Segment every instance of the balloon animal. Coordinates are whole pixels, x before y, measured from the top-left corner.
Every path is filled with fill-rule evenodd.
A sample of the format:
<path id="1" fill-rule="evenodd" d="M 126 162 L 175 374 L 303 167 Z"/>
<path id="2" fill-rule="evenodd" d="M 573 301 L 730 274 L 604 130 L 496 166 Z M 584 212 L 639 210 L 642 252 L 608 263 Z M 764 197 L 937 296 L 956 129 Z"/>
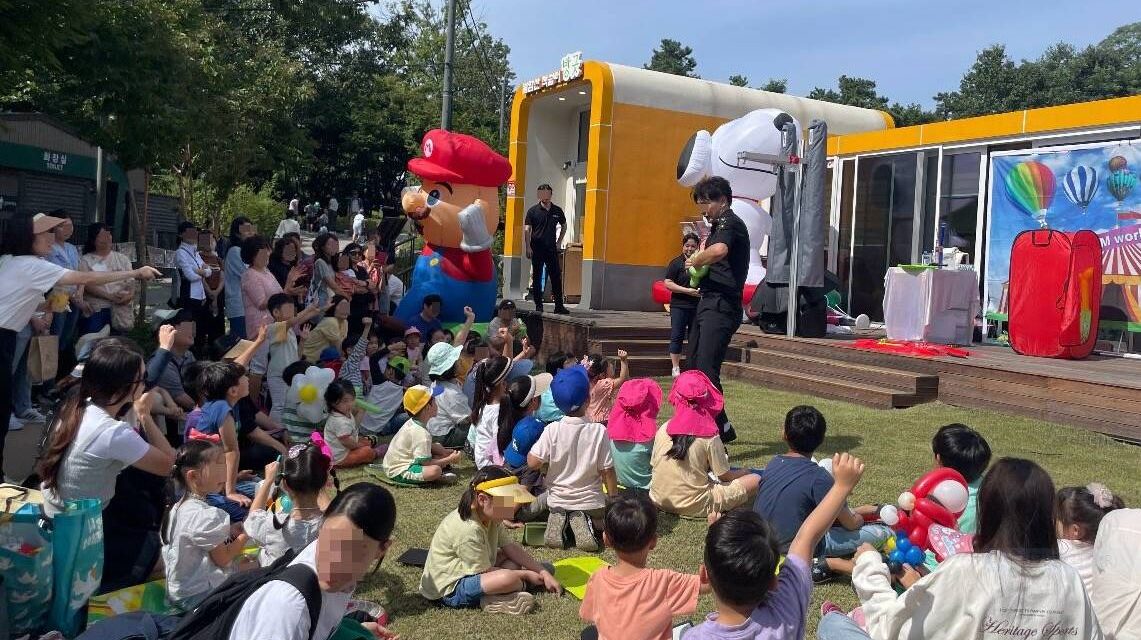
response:
<path id="1" fill-rule="evenodd" d="M 311 366 L 305 372 L 294 377 L 288 393 L 291 401 L 297 403 L 297 415 L 308 422 L 322 422 L 327 416 L 326 404 L 324 398 L 325 391 L 335 377 L 334 370 Z"/>
<path id="2" fill-rule="evenodd" d="M 911 488 L 900 495 L 896 505 L 884 505 L 879 514 L 882 521 L 897 532 L 895 550 L 903 550 L 904 559 L 912 565 L 911 558 L 906 556 L 908 548 L 917 548 L 920 556 L 928 547 L 929 526 L 936 524 L 953 529 L 957 527 L 957 518 L 966 508 L 968 497 L 967 483 L 960 473 L 952 469 L 944 467 L 929 472 L 917 480 Z"/>
<path id="3" fill-rule="evenodd" d="M 733 194 L 732 208 L 745 224 L 748 230 L 751 250 L 744 300 L 748 301 L 757 284 L 764 278 L 765 269 L 761 261 L 760 250 L 771 228 L 771 216 L 760 205 L 775 193 L 777 186 L 776 172 L 773 165 L 738 161 L 738 152 L 779 155 L 781 149 L 782 127 L 786 121 L 796 124 L 799 136 L 800 125 L 787 114 L 777 109 L 760 109 L 720 125 L 712 134 L 702 129 L 695 133 L 682 151 L 678 164 L 677 180 L 682 186 L 691 187 L 704 177 L 719 176 L 729 181 Z"/>

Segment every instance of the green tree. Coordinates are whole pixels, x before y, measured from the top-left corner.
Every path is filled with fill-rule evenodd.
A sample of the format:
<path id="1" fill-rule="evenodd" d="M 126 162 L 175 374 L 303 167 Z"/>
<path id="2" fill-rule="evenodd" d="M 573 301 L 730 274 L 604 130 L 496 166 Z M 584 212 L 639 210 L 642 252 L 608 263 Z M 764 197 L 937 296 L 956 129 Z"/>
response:
<path id="1" fill-rule="evenodd" d="M 662 38 L 659 47 L 652 51 L 651 60 L 643 68 L 666 73 L 696 78 L 701 77 L 694 73 L 697 63 L 694 57 L 692 48 L 684 45 L 679 41 L 666 38 Z"/>
<path id="2" fill-rule="evenodd" d="M 728 84 L 733 86 L 744 87 L 748 87 L 749 81 L 745 75 L 734 74 L 729 76 L 728 80 Z"/>
<path id="3" fill-rule="evenodd" d="M 778 79 L 774 78 L 770 78 L 766 83 L 759 88 L 762 90 L 777 93 L 787 93 L 787 79 L 783 78 Z"/>

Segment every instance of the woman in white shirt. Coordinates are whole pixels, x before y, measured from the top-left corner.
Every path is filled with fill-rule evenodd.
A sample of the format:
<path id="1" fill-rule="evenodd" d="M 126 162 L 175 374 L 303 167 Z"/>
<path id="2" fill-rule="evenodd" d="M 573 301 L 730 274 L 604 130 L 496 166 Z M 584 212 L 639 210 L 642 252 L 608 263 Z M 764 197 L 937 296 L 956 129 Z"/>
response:
<path id="1" fill-rule="evenodd" d="M 245 305 L 241 286 L 242 276 L 249 267 L 241 258 L 241 244 L 257 232 L 253 224 L 247 217 L 240 216 L 232 221 L 230 226 L 229 245 L 224 258 L 224 287 L 226 316 L 229 322 L 229 333 L 243 339 L 252 334 L 247 332 L 245 324 Z"/>
<path id="2" fill-rule="evenodd" d="M 109 323 L 116 332 L 127 332 L 134 324 L 132 304 L 136 289 L 135 284 L 128 279 L 106 285 L 91 285 L 84 288 L 84 299 L 92 311 L 90 315 L 79 320 L 79 335 L 98 332 Z M 86 272 L 132 271 L 131 263 L 127 256 L 112 249 L 112 239 L 111 227 L 103 223 L 93 223 L 88 228 L 88 236 L 83 248 L 83 254 L 80 260 L 79 269 Z"/>
<path id="3" fill-rule="evenodd" d="M 282 581 L 272 581 L 259 588 L 244 603 L 228 636 L 232 640 L 269 639 L 282 640 L 326 640 L 336 631 L 359 582 L 377 568 L 390 546 L 396 515 L 394 499 L 385 488 L 369 483 L 357 483 L 342 491 L 328 507 L 317 540 L 305 548 L 290 564 L 308 566 L 316 575 L 321 597 L 321 605 L 316 628 L 310 634 L 311 618 L 304 598 L 298 589 Z M 380 639 L 394 636 L 376 623 L 365 623 L 365 627 Z"/>
<path id="4" fill-rule="evenodd" d="M 15 348 L 18 334 L 29 322 L 38 309 L 45 304 L 44 295 L 57 285 L 103 285 L 128 279 L 151 280 L 161 274 L 153 268 L 146 266 L 131 271 L 85 272 L 69 270 L 42 259 L 51 253 L 54 240 L 53 230 L 65 220 L 38 213 L 34 218 L 19 217 L 11 219 L 4 237 L 4 247 L 0 251 L 0 363 L 12 363 L 15 359 Z M 12 366 L 0 366 L 0 416 L 0 470 L 3 465 L 3 450 L 12 411 Z"/>
<path id="5" fill-rule="evenodd" d="M 852 582 L 863 605 L 866 630 L 841 613 L 832 612 L 821 618 L 817 637 L 824 640 L 916 638 L 958 640 L 1005 637 L 1079 638 L 1096 640 L 1103 637 L 1092 606 L 1076 570 L 1059 559 L 1054 519 L 1055 488 L 1048 474 L 1029 459 L 1002 458 L 989 469 L 980 488 L 978 502 L 978 531 L 974 539 L 974 553 L 953 555 L 934 572 L 914 581 L 903 580 L 907 590 L 898 596 L 892 587 L 892 579 L 879 551 L 865 543 L 857 553 Z"/>
<path id="6" fill-rule="evenodd" d="M 160 477 L 169 475 L 175 458 L 175 452 L 151 416 L 153 393 L 143 393 L 146 369 L 141 351 L 131 340 L 113 337 L 97 340 L 85 365 L 77 393 L 73 392 L 64 404 L 58 419 L 50 428 L 43 457 L 37 467 L 43 492 L 45 514 L 51 517 L 63 510 L 67 501 L 89 498 L 99 499 L 105 509 L 114 495 L 117 475 L 129 465 Z M 105 559 L 131 557 L 117 552 L 115 545 L 130 544 L 140 551 L 147 548 L 156 551 L 157 545 L 108 537 L 104 545 Z M 133 568 L 106 563 L 103 580 L 113 580 Z M 114 523 L 105 523 L 105 529 L 114 530 Z M 149 559 L 152 570 L 157 554 Z M 142 428 L 143 436 L 137 429 L 136 424 Z"/>

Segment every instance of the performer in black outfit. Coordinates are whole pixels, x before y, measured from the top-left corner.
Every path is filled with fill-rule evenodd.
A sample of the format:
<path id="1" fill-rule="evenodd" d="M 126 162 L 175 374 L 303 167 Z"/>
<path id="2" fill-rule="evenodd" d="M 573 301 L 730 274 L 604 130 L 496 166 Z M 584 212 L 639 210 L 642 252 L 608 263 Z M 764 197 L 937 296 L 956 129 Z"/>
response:
<path id="1" fill-rule="evenodd" d="M 537 190 L 539 203 L 531 207 L 526 214 L 524 224 L 524 242 L 526 253 L 532 264 L 532 295 L 537 311 L 543 312 L 543 269 L 546 268 L 546 275 L 551 279 L 556 314 L 568 314 L 563 301 L 561 266 L 559 262 L 559 253 L 567 228 L 567 221 L 563 210 L 551 202 L 553 191 L 549 184 L 541 184 Z"/>
<path id="2" fill-rule="evenodd" d="M 702 295 L 697 307 L 695 322 L 690 336 L 687 368 L 702 370 L 720 390 L 720 369 L 732 337 L 743 319 L 742 294 L 748 270 L 750 250 L 748 232 L 744 222 L 731 210 L 732 194 L 729 182 L 722 177 L 714 176 L 700 180 L 693 188 L 693 200 L 713 227 L 705 248 L 686 260 L 686 266 L 700 267 L 708 265 L 709 271 L 698 287 Z M 724 410 L 717 417 L 721 438 L 725 443 L 736 439 L 736 434 Z"/>

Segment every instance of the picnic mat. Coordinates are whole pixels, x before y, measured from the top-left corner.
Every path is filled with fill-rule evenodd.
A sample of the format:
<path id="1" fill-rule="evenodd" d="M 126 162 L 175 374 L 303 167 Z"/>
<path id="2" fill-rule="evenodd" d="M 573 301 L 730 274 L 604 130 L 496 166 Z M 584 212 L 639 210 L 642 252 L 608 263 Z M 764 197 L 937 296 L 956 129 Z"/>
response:
<path id="1" fill-rule="evenodd" d="M 554 576 L 567 592 L 582 600 L 585 595 L 587 583 L 591 575 L 595 572 L 610 565 L 596 556 L 578 556 L 557 561 L 553 563 L 554 569 Z"/>

